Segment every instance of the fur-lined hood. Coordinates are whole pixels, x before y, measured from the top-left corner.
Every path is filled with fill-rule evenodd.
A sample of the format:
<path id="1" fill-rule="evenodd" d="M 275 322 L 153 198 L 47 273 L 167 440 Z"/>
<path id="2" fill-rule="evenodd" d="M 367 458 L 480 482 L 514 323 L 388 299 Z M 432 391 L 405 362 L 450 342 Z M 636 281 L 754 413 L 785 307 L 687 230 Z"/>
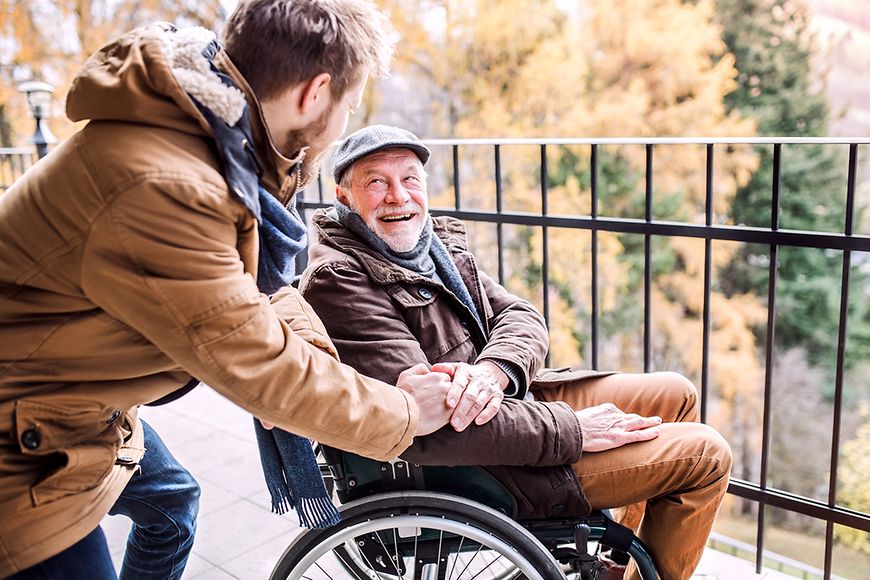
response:
<path id="1" fill-rule="evenodd" d="M 71 120 L 112 121 L 128 122 L 170 129 L 203 136 L 212 134 L 209 125 L 192 100 L 191 95 L 230 125 L 236 124 L 248 105 L 250 123 L 260 163 L 267 170 L 263 178 L 264 185 L 275 194 L 286 189 L 285 181 L 292 167 L 300 161 L 305 151 L 294 159 L 288 159 L 277 151 L 266 128 L 260 107 L 252 92 L 225 52 L 220 50 L 214 60 L 215 65 L 230 76 L 239 88 L 226 86 L 211 70 L 203 51 L 215 38 L 215 33 L 200 27 L 175 29 L 170 23 L 157 23 L 128 32 L 90 57 L 74 80 L 66 101 L 66 113 Z"/>

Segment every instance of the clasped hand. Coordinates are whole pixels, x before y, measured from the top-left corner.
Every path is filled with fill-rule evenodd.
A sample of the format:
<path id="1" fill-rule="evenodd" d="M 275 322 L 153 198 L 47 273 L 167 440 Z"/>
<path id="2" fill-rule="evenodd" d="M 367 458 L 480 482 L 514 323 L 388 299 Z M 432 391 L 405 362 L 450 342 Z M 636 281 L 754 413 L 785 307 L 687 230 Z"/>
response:
<path id="1" fill-rule="evenodd" d="M 491 420 L 498 412 L 504 399 L 504 389 L 509 381 L 507 375 L 495 364 L 485 360 L 473 365 L 462 363 L 435 363 L 431 371 L 445 373 L 451 377 L 452 385 L 447 394 L 446 405 L 454 410 L 449 420 L 455 430 L 461 432 L 472 424 L 481 425 Z"/>

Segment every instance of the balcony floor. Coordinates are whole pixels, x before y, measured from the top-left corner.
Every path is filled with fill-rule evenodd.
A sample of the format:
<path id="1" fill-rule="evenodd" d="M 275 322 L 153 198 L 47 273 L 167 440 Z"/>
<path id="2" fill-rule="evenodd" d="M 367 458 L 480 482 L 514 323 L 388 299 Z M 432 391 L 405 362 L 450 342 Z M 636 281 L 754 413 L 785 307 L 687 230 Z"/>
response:
<path id="1" fill-rule="evenodd" d="M 141 409 L 141 417 L 156 429 L 176 457 L 195 475 L 202 488 L 202 494 L 196 541 L 184 575 L 184 579 L 223 580 L 229 579 L 260 580 L 267 578 L 276 560 L 299 530 L 294 513 L 278 517 L 269 511 L 269 497 L 264 485 L 250 415 L 209 388 L 201 387 L 168 406 Z M 746 580 L 752 578 L 776 579 L 790 577 L 771 571 L 756 575 L 752 564 L 732 556 L 707 549 L 693 578 L 700 580 Z M 120 566 L 130 522 L 124 516 L 106 516 L 103 525 L 116 566 Z"/>

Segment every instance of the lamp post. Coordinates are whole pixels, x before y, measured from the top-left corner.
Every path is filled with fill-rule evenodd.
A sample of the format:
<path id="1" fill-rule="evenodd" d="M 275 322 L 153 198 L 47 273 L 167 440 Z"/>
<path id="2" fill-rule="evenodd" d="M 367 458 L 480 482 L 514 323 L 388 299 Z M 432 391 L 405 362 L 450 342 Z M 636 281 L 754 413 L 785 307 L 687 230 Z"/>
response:
<path id="1" fill-rule="evenodd" d="M 29 142 L 36 146 L 37 154 L 40 159 L 46 155 L 48 150 L 48 145 L 56 143 L 57 140 L 44 120 L 50 116 L 51 97 L 54 89 L 52 85 L 40 81 L 32 80 L 21 83 L 18 87 L 19 92 L 24 93 L 29 111 L 36 123 L 35 131 Z"/>

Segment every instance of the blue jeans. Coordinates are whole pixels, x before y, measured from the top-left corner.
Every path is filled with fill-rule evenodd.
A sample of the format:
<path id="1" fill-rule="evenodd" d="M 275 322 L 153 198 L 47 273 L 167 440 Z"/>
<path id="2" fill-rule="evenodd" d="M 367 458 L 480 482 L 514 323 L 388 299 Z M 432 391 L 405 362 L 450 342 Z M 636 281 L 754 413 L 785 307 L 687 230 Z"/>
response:
<path id="1" fill-rule="evenodd" d="M 111 515 L 124 514 L 133 521 L 120 574 L 121 580 L 175 580 L 181 577 L 193 544 L 199 501 L 200 489 L 194 478 L 174 458 L 155 431 L 142 420 L 146 452 L 140 466 L 110 511 Z M 117 580 L 103 531 L 99 527 L 85 538 L 66 550 L 31 568 L 13 576 L 8 580 Z"/>

